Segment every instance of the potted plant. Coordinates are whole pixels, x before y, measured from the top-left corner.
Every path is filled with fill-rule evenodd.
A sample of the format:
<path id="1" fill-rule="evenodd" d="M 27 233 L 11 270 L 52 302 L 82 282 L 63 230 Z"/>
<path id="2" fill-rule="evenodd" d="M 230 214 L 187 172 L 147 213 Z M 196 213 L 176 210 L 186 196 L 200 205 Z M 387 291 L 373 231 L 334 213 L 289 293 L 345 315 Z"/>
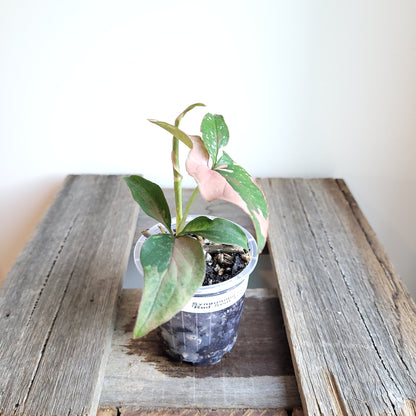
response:
<path id="1" fill-rule="evenodd" d="M 137 339 L 159 326 L 168 354 L 177 359 L 199 365 L 212 364 L 221 360 L 222 356 L 231 349 L 235 342 L 248 276 L 256 264 L 258 252 L 262 250 L 266 241 L 268 225 L 268 212 L 266 200 L 261 190 L 247 172 L 233 161 L 223 150 L 229 139 L 228 129 L 222 116 L 208 113 L 203 119 L 201 126 L 202 137 L 189 135 L 179 129 L 180 122 L 188 111 L 203 104 L 198 103 L 190 106 L 177 117 L 174 125 L 165 122 L 149 120 L 173 135 L 172 156 L 176 217 L 172 219 L 166 199 L 161 188 L 156 184 L 140 176 L 134 175 L 125 178 L 133 197 L 147 215 L 159 222 L 144 234 L 136 244 L 135 253 L 136 264 L 144 275 L 144 288 L 133 336 Z M 188 216 L 190 208 L 198 192 L 209 202 L 220 199 L 230 202 L 242 208 L 250 217 L 254 225 L 257 243 L 247 230 L 228 220 L 204 216 Z M 222 282 L 203 286 L 207 265 L 213 262 L 213 255 L 224 262 L 224 257 L 235 270 L 235 262 L 242 259 L 247 263 L 242 271 Z M 179 164 L 179 148 L 181 142 L 190 149 L 185 163 L 187 172 L 195 179 L 197 185 L 185 207 L 182 200 L 182 176 Z M 222 270 L 216 265 L 217 273 Z"/>

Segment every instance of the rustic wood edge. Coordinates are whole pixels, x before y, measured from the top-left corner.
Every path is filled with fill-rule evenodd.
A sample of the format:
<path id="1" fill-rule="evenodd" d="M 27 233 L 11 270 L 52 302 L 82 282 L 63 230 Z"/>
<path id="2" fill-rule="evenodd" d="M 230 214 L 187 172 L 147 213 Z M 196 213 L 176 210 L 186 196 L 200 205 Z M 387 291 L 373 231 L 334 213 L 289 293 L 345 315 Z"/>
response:
<path id="1" fill-rule="evenodd" d="M 89 413 L 91 415 L 98 413 L 99 406 L 99 402 L 105 377 L 105 371 L 109 357 L 110 357 L 112 346 L 112 339 L 117 318 L 119 304 L 123 287 L 123 279 L 121 279 L 119 284 L 112 315 L 110 328 L 109 329 L 109 335 L 106 339 L 106 343 L 97 380 Z M 124 265 L 124 271 L 123 276 L 125 275 L 127 270 L 129 257 L 132 251 L 127 249 L 122 262 Z M 135 227 L 131 227 L 128 233 L 127 239 L 130 240 L 126 247 L 131 247 L 134 239 L 135 231 Z M 141 210 L 138 205 L 134 202 L 135 209 L 134 222 L 137 224 Z M 122 182 L 124 175 L 117 174 L 113 176 L 117 177 Z M 72 176 L 87 176 L 85 175 L 69 175 Z"/>
<path id="2" fill-rule="evenodd" d="M 358 204 L 345 181 L 342 179 L 335 179 L 335 181 L 348 204 L 360 227 L 368 243 L 372 249 L 376 258 L 377 258 L 384 271 L 389 277 L 390 279 L 395 281 L 398 286 L 402 287 L 402 293 L 406 295 L 406 299 L 413 308 L 416 314 L 416 306 L 415 302 L 408 292 L 391 262 L 377 236 Z"/>
<path id="3" fill-rule="evenodd" d="M 293 365 L 295 376 L 296 381 L 301 401 L 302 407 L 294 409 L 293 416 L 303 416 L 303 409 L 306 409 L 306 404 L 307 402 L 305 398 L 303 389 L 301 388 L 300 379 L 300 374 L 298 364 L 296 358 L 294 354 L 292 341 L 291 330 L 290 325 L 288 325 L 289 318 L 288 317 L 285 309 L 282 304 L 282 313 L 285 325 L 285 329 L 290 349 L 290 353 Z M 267 241 L 265 247 L 270 254 L 272 263 L 272 266 L 275 271 L 277 282 L 276 292 L 280 302 L 281 302 L 282 298 L 282 293 L 281 288 L 278 282 L 279 277 L 276 271 L 275 260 L 272 252 L 270 248 L 270 243 L 269 241 L 270 235 L 268 235 Z M 269 181 L 270 178 L 257 178 L 258 181 L 261 187 L 263 182 Z"/>
<path id="4" fill-rule="evenodd" d="M 291 414 L 293 416 L 303 416 L 303 412 L 301 408 L 296 408 L 289 412 L 285 409 L 281 408 L 271 408 L 267 409 L 251 408 L 237 409 L 193 408 L 163 408 L 133 407 L 121 406 L 119 407 L 101 407 L 98 409 L 97 416 L 157 416 L 166 415 L 173 416 L 192 416 L 196 415 L 201 416 L 287 416 Z"/>

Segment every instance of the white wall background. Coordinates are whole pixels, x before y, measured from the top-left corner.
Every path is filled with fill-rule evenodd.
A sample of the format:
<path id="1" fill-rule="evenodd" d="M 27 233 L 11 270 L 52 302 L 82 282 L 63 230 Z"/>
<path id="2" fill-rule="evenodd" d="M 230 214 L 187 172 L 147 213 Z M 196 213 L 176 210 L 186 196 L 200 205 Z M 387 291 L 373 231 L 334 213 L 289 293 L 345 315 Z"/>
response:
<path id="1" fill-rule="evenodd" d="M 344 177 L 412 294 L 416 297 L 416 199 L 416 2 L 412 0 L 295 1 L 263 0 L 133 0 L 107 1 L 1 0 L 0 8 L 0 282 L 5 276 L 66 174 L 71 173 L 116 173 L 139 172 L 163 185 L 170 185 L 170 137 L 145 120 L 152 117 L 171 122 L 188 104 L 198 101 L 206 103 L 209 111 L 224 114 L 231 132 L 230 154 L 255 176 Z M 196 132 L 204 110 L 195 110 L 182 126 Z"/>

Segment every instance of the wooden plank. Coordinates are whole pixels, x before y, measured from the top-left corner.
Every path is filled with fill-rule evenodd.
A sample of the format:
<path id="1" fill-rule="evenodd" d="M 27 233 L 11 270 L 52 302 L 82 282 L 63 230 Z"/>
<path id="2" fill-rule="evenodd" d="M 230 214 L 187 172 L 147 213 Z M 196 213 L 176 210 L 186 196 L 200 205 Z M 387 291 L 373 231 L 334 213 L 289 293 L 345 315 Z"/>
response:
<path id="1" fill-rule="evenodd" d="M 344 183 L 329 179 L 265 179 L 260 181 L 269 202 L 271 219 L 269 246 L 276 270 L 281 301 L 304 410 L 307 415 L 414 415 L 416 411 L 416 307 L 393 270 L 383 250 Z"/>
<path id="2" fill-rule="evenodd" d="M 119 176 L 82 175 L 68 177 L 42 221 L 37 228 L 33 238 L 25 247 L 0 290 L 0 410 L 0 415 L 83 415 L 96 413 L 101 384 L 100 380 L 109 350 L 117 299 L 125 271 L 138 213 L 137 205 L 132 201 L 127 188 Z"/>
<path id="3" fill-rule="evenodd" d="M 189 409 L 182 409 L 172 408 L 168 409 L 158 408 L 147 409 L 139 408 L 121 407 L 119 410 L 119 416 L 195 416 L 196 414 L 199 416 L 286 416 L 288 415 L 285 409 L 235 409 L 233 410 L 229 409 L 197 409 L 193 408 Z M 102 416 L 106 415 L 98 415 Z"/>
<path id="4" fill-rule="evenodd" d="M 197 367 L 184 363 L 175 363 L 168 359 L 162 350 L 157 330 L 138 340 L 132 340 L 132 331 L 141 294 L 139 290 L 130 289 L 122 291 L 122 298 L 113 338 L 112 350 L 106 371 L 100 403 L 100 408 L 112 407 L 130 409 L 140 408 L 144 413 L 146 409 L 160 408 L 166 409 L 193 409 L 195 415 L 195 409 L 250 409 L 279 409 L 299 406 L 300 402 L 283 325 L 283 321 L 278 301 L 275 292 L 262 289 L 248 290 L 241 321 L 238 340 L 232 352 L 226 355 L 220 363 L 209 367 Z"/>

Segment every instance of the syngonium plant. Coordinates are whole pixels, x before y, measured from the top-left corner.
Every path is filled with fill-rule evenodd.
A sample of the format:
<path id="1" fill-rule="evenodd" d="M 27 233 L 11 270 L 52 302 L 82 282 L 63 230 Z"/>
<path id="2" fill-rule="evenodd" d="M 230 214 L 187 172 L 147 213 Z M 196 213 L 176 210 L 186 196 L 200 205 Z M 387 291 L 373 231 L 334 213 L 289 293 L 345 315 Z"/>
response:
<path id="1" fill-rule="evenodd" d="M 217 218 L 212 220 L 204 216 L 199 216 L 186 223 L 190 207 L 199 192 L 207 202 L 220 199 L 230 202 L 240 207 L 250 216 L 255 228 L 259 252 L 263 249 L 266 241 L 268 225 L 268 209 L 264 195 L 250 175 L 223 150 L 229 140 L 229 132 L 222 115 L 205 114 L 201 126 L 202 138 L 198 136 L 188 135 L 178 128 L 184 115 L 194 108 L 203 104 L 197 103 L 190 106 L 177 117 L 174 125 L 156 120 L 148 120 L 173 134 L 172 149 L 172 158 L 176 215 L 176 227 L 172 227 L 172 220 L 167 201 L 161 188 L 156 184 L 140 176 L 134 175 L 124 178 L 135 200 L 146 214 L 163 224 L 166 229 L 159 234 L 153 235 L 146 240 L 141 249 L 140 258 L 144 273 L 144 289 L 134 330 L 134 338 L 140 337 L 167 321 L 183 308 L 202 284 L 205 276 L 205 258 L 201 243 L 192 236 L 200 236 L 216 243 L 237 245 L 247 249 L 247 239 L 245 233 L 236 225 L 228 220 Z M 179 149 L 180 141 L 190 149 L 185 164 L 187 173 L 194 178 L 197 185 L 184 209 L 182 199 L 182 176 L 179 164 Z"/>

